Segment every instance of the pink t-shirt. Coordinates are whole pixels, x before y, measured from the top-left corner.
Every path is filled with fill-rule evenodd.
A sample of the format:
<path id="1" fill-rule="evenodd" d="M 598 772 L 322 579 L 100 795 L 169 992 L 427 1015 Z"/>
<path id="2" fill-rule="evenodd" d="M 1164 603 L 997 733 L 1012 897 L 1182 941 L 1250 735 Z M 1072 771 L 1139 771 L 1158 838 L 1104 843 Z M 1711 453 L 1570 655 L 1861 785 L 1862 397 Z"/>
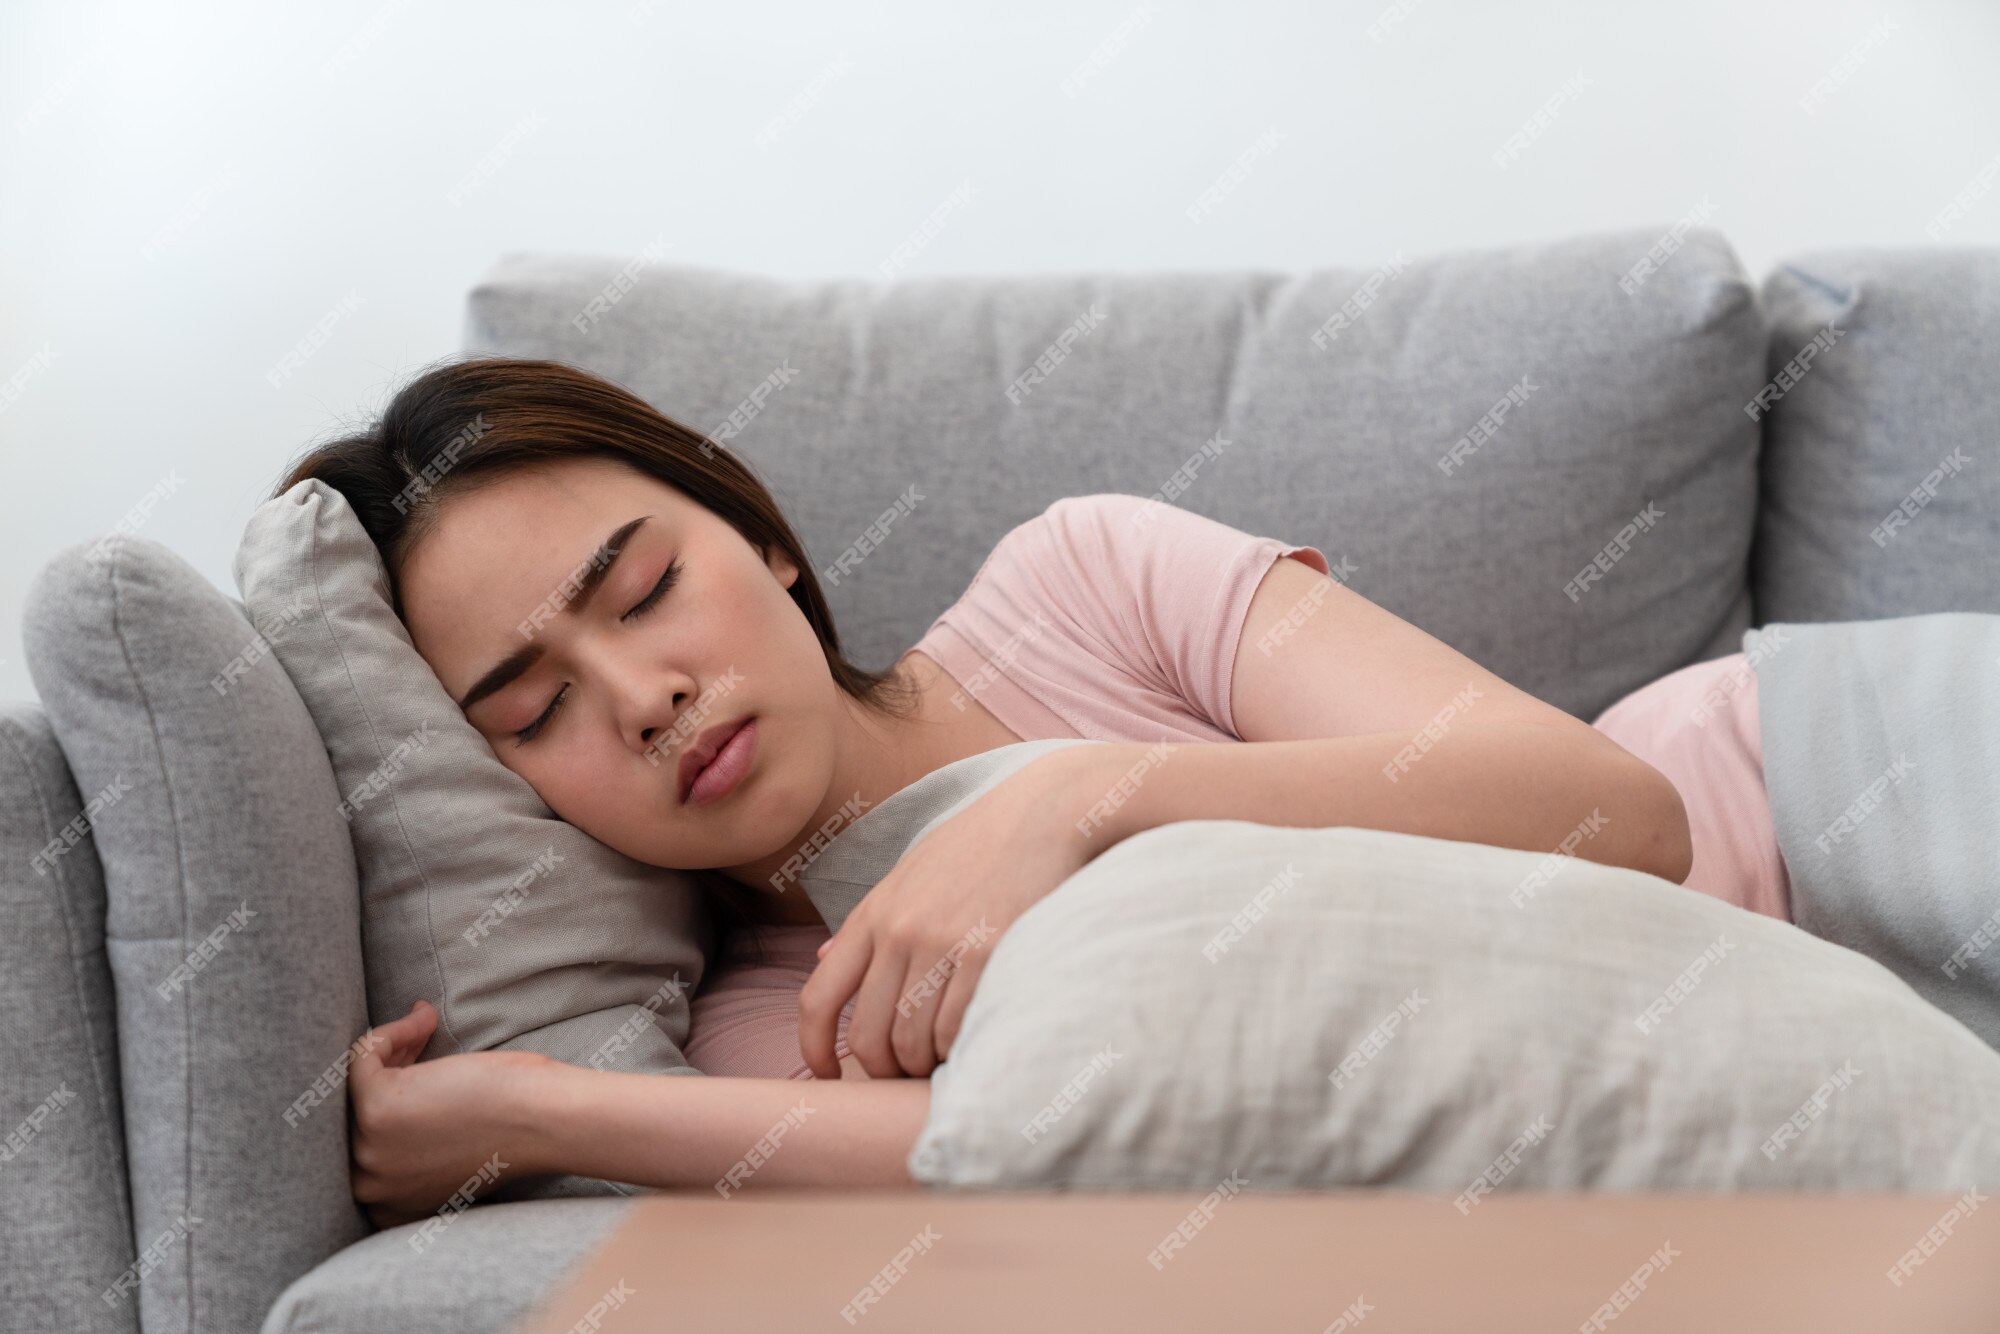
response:
<path id="1" fill-rule="evenodd" d="M 1121 742 L 1237 740 L 1229 698 L 1236 650 L 1255 590 L 1272 563 L 1289 554 L 1325 575 L 1330 566 L 1319 549 L 1253 535 L 1165 502 L 1109 492 L 1061 499 L 1001 537 L 960 597 L 915 644 L 1022 740 L 1079 736 Z M 797 995 L 817 963 L 816 948 L 830 935 L 824 925 L 761 926 L 766 962 L 755 962 L 741 939 L 717 961 L 692 1000 L 688 1061 L 706 1074 L 812 1078 L 797 1045 Z M 851 1000 L 840 1019 L 836 1049 L 843 1058 Z"/>
<path id="2" fill-rule="evenodd" d="M 1276 559 L 1294 555 L 1323 575 L 1330 569 L 1320 550 L 1253 535 L 1162 501 L 1109 493 L 1066 498 L 1006 534 L 978 570 L 963 597 L 934 622 L 913 649 L 929 656 L 1023 741 L 1073 736 L 1122 742 L 1237 740 L 1230 697 L 1236 651 L 1255 589 Z"/>
<path id="3" fill-rule="evenodd" d="M 1790 921 L 1790 882 L 1777 842 L 1763 770 L 1757 680 L 1745 653 L 1690 665 L 1636 690 L 1604 711 L 1591 725 L 1669 777 L 1681 794 L 1690 826 L 1693 856 L 1686 887 L 1781 920 Z"/>

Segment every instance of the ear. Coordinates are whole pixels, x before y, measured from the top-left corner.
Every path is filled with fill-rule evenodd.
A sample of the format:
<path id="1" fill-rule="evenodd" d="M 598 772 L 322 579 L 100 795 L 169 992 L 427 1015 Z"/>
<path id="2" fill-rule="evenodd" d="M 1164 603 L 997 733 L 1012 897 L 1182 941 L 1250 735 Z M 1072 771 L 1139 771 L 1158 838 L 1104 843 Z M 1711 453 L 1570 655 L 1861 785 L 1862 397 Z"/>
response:
<path id="1" fill-rule="evenodd" d="M 783 587 L 789 589 L 795 582 L 799 573 L 799 569 L 781 548 L 774 544 L 760 549 L 768 567 Z"/>

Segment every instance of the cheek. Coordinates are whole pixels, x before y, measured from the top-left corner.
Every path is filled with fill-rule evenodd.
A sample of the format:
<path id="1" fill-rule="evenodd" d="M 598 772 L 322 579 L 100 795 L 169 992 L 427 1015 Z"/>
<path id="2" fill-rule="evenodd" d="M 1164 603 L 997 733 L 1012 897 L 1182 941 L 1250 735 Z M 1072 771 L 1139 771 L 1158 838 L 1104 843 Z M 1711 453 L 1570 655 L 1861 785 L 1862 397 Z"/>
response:
<path id="1" fill-rule="evenodd" d="M 561 753 L 552 750 L 546 755 L 510 757 L 508 766 L 532 788 L 560 819 L 594 835 L 616 819 L 615 792 L 601 779 L 606 766 L 590 764 L 579 747 L 570 746 Z M 501 745 L 511 748 L 511 738 Z"/>

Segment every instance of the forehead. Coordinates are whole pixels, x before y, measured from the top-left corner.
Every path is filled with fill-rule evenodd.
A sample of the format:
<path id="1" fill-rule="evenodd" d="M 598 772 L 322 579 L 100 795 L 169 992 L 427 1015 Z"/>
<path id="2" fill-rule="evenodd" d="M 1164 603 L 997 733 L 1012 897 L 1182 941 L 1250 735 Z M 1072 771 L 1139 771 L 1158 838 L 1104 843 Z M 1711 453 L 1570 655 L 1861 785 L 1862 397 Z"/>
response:
<path id="1" fill-rule="evenodd" d="M 652 515 L 633 541 L 654 541 L 662 532 L 679 532 L 702 510 L 674 488 L 612 460 L 584 459 L 522 468 L 444 500 L 434 524 L 405 559 L 398 576 L 405 623 L 418 650 L 455 697 L 485 668 L 527 642 L 517 628 L 535 609 L 566 587 L 613 530 L 639 515 Z"/>

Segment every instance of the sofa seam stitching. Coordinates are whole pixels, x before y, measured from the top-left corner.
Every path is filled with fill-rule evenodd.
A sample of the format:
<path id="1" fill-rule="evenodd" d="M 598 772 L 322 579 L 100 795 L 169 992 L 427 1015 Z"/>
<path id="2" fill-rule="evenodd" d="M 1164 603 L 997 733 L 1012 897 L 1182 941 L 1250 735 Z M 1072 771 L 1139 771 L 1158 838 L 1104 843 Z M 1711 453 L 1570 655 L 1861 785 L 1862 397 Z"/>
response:
<path id="1" fill-rule="evenodd" d="M 168 809 L 168 823 L 174 839 L 176 882 L 181 920 L 180 946 L 185 949 L 191 930 L 188 901 L 185 851 L 171 777 L 168 773 L 154 706 L 133 663 L 121 623 L 119 565 L 128 545 L 123 540 L 113 543 L 106 581 L 111 595 L 111 632 L 144 711 Z M 191 987 L 183 1006 L 183 1084 L 184 1102 L 182 1179 L 187 1212 L 197 1218 L 193 1164 L 195 1085 L 195 1060 L 194 1007 Z M 185 1234 L 186 1314 L 189 1329 L 201 1328 L 195 1321 L 196 1296 L 195 1251 L 191 1227 Z M 134 1244 L 136 1249 L 138 1233 L 135 1208 Z"/>

